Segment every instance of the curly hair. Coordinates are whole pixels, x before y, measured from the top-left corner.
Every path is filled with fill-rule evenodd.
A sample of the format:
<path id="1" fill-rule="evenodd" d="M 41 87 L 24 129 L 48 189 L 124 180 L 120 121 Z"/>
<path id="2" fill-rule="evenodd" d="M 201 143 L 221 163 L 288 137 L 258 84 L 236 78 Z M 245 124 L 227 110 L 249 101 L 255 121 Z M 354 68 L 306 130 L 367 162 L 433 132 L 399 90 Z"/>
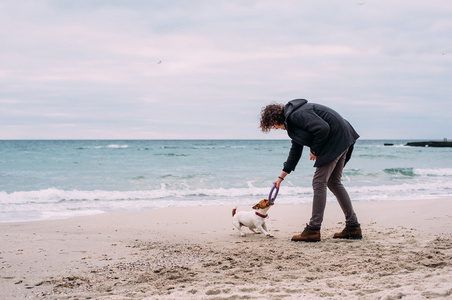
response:
<path id="1" fill-rule="evenodd" d="M 284 112 L 284 104 L 272 103 L 271 104 L 266 106 L 261 109 L 260 127 L 263 133 L 264 132 L 268 132 L 274 127 L 272 126 L 284 124 L 285 119 Z"/>

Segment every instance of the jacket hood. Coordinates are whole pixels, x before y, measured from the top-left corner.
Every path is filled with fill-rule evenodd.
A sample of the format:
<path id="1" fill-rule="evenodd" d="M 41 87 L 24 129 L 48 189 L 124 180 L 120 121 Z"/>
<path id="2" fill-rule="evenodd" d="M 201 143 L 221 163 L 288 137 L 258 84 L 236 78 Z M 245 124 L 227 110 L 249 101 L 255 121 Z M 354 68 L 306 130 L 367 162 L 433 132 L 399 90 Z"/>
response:
<path id="1" fill-rule="evenodd" d="M 284 114 L 286 119 L 286 121 L 290 114 L 301 106 L 307 103 L 308 101 L 304 99 L 295 99 L 290 101 L 285 105 L 284 110 Z"/>

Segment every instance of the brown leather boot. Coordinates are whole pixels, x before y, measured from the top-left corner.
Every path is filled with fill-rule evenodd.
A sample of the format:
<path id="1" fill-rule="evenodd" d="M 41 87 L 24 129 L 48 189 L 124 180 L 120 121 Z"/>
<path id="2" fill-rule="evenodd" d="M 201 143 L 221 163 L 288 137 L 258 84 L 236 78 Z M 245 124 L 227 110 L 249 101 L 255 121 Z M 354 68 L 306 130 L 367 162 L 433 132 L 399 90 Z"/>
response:
<path id="1" fill-rule="evenodd" d="M 298 235 L 294 235 L 291 240 L 294 241 L 312 242 L 316 242 L 320 241 L 320 229 L 316 230 L 311 229 L 311 228 L 307 223 L 306 226 L 302 233 Z"/>
<path id="2" fill-rule="evenodd" d="M 361 225 L 354 226 L 346 225 L 346 227 L 340 232 L 334 234 L 333 238 L 348 239 L 362 239 L 362 232 L 360 226 Z"/>

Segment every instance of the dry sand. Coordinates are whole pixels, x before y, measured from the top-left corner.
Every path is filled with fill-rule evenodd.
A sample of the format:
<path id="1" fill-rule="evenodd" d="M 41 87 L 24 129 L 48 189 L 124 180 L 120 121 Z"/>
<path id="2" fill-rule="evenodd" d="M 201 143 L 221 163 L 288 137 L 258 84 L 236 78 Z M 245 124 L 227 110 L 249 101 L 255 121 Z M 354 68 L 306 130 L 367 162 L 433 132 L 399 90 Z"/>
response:
<path id="1" fill-rule="evenodd" d="M 0 224 L 0 299 L 31 298 L 36 299 L 403 299 L 452 298 L 452 199 L 436 200 L 354 203 L 363 229 L 364 240 L 353 241 L 332 239 L 333 233 L 343 228 L 343 216 L 337 204 L 328 204 L 322 231 L 322 241 L 317 243 L 297 243 L 289 241 L 292 235 L 300 232 L 309 218 L 311 205 L 276 205 L 270 209 L 267 224 L 274 238 L 257 235 L 246 229 L 247 237 L 241 237 L 231 224 L 231 207 L 210 207 L 172 208 L 143 212 L 120 212 L 61 220 Z M 252 210 L 248 206 L 238 210 Z"/>

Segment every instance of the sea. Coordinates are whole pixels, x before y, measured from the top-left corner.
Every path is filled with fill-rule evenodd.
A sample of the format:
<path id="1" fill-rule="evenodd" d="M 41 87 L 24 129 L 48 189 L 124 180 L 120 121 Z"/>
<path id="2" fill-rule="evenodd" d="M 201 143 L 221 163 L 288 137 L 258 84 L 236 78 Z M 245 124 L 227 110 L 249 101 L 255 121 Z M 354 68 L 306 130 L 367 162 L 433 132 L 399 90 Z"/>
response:
<path id="1" fill-rule="evenodd" d="M 268 198 L 274 181 L 280 173 L 290 148 L 290 140 L 0 140 L 0 222 L 11 222 L 58 219 L 117 211 L 136 211 L 151 210 L 169 207 L 207 206 L 251 206 L 261 199 Z M 344 169 L 343 181 L 353 201 L 360 202 L 432 199 L 452 197 L 452 148 L 410 147 L 405 144 L 413 140 L 360 140 L 356 143 L 352 158 Z M 312 178 L 315 168 L 309 158 L 309 149 L 305 147 L 303 155 L 296 169 L 283 181 L 274 205 L 312 203 Z M 328 202 L 336 201 L 333 195 L 328 193 Z"/>

